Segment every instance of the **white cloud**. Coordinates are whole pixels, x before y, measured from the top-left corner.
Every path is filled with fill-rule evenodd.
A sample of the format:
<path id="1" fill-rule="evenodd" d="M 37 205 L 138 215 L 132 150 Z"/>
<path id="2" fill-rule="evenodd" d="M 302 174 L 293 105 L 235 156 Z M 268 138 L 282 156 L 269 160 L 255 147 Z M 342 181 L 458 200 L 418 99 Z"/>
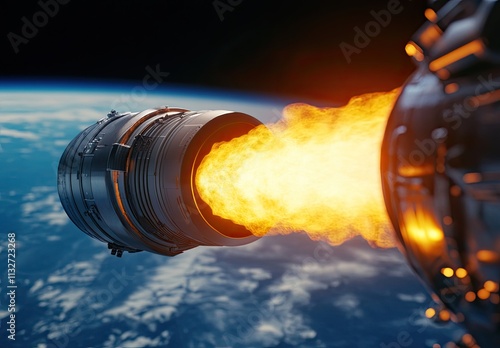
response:
<path id="1" fill-rule="evenodd" d="M 158 336 L 154 339 L 142 336 L 140 336 L 136 338 L 135 339 L 126 341 L 121 343 L 122 348 L 129 348 L 148 347 L 154 347 L 159 346 L 160 342 L 160 338 Z"/>
<path id="2" fill-rule="evenodd" d="M 142 316 L 142 320 L 154 322 L 152 321 L 164 322 L 169 321 L 172 316 L 176 311 L 176 308 L 172 306 L 156 306 L 150 310 L 144 315 Z"/>
<path id="3" fill-rule="evenodd" d="M 412 294 L 408 294 L 398 293 L 396 296 L 402 301 L 411 302 L 424 303 L 428 298 L 429 297 L 422 293 Z"/>
<path id="4" fill-rule="evenodd" d="M 250 278 L 258 281 L 272 278 L 272 277 L 271 273 L 263 269 L 259 268 L 239 268 L 239 273 L 250 277 Z"/>
<path id="5" fill-rule="evenodd" d="M 347 317 L 354 317 L 359 318 L 363 316 L 363 312 L 361 308 L 359 299 L 353 294 L 343 294 L 336 298 L 332 305 L 344 311 Z"/>
<path id="6" fill-rule="evenodd" d="M 260 323 L 253 334 L 252 333 L 253 338 L 247 343 L 251 343 L 252 341 L 261 346 L 270 347 L 278 345 L 284 336 L 282 329 L 280 326 L 270 322 L 264 322 Z"/>
<path id="7" fill-rule="evenodd" d="M 413 273 L 409 267 L 402 254 L 396 248 L 386 249 L 372 249 L 368 250 L 365 248 L 352 248 L 351 252 L 354 259 L 361 263 L 371 265 L 375 265 L 378 270 L 383 270 L 386 275 L 397 277 L 411 277 Z"/>
<path id="8" fill-rule="evenodd" d="M 56 272 L 48 277 L 47 283 L 69 283 L 73 284 L 78 283 L 85 283 L 90 281 L 94 279 L 98 273 L 98 269 L 95 268 L 95 263 L 88 261 L 83 261 L 81 262 L 74 262 L 67 265 L 61 270 L 56 271 Z"/>
<path id="9" fill-rule="evenodd" d="M 242 280 L 238 282 L 237 283 L 238 287 L 240 291 L 245 292 L 252 292 L 258 287 L 259 283 L 255 281 L 247 280 Z"/>
<path id="10" fill-rule="evenodd" d="M 32 132 L 15 130 L 13 129 L 9 129 L 2 127 L 0 127 L 0 136 L 10 137 L 19 139 L 28 140 L 38 140 L 39 136 L 36 134 Z"/>
<path id="11" fill-rule="evenodd" d="M 127 331 L 121 334 L 119 330 L 115 329 L 113 332 L 103 344 L 103 348 L 125 347 L 123 348 L 154 347 L 164 347 L 168 344 L 170 337 L 170 333 L 165 330 L 159 335 L 153 338 L 148 337 L 143 335 L 139 335 L 132 331 Z"/>
<path id="12" fill-rule="evenodd" d="M 55 146 L 65 147 L 69 144 L 71 140 L 65 139 L 58 139 L 60 140 L 56 140 L 53 142 Z"/>
<path id="13" fill-rule="evenodd" d="M 84 289 L 73 289 L 75 290 L 66 291 L 61 293 L 54 297 L 55 298 L 50 299 L 53 304 L 57 303 L 58 307 L 62 309 L 63 319 L 66 315 L 66 313 L 77 306 L 80 300 L 84 295 L 87 291 Z"/>
<path id="14" fill-rule="evenodd" d="M 204 263 L 200 261 L 201 256 L 199 251 L 193 250 L 188 253 L 176 257 L 150 271 L 151 275 L 145 284 L 129 295 L 126 299 L 115 306 L 108 309 L 102 313 L 102 317 L 126 317 L 134 320 L 145 321 L 152 315 L 144 312 L 144 308 L 155 308 L 160 301 L 163 309 L 152 314 L 158 316 L 159 322 L 168 321 L 175 313 L 179 305 L 183 300 L 194 279 L 188 278 L 198 271 L 196 265 Z M 217 270 L 209 267 L 203 266 L 206 272 L 216 272 Z M 203 287 L 200 283 L 199 288 Z"/>
<path id="15" fill-rule="evenodd" d="M 317 281 L 310 278 L 307 275 L 303 276 L 292 274 L 285 274 L 281 279 L 278 284 L 273 285 L 268 288 L 269 292 L 276 294 L 286 293 L 289 297 L 289 301 L 293 301 L 293 303 L 299 303 L 304 305 L 309 303 L 311 296 L 311 292 L 315 290 L 322 290 L 328 288 L 328 284 L 322 283 L 321 281 Z"/>
<path id="16" fill-rule="evenodd" d="M 39 280 L 36 280 L 32 287 L 30 288 L 29 293 L 32 294 L 36 292 L 38 290 L 43 287 L 44 283 L 45 282 L 41 279 L 37 279 Z"/>
<path id="17" fill-rule="evenodd" d="M 379 266 L 372 264 L 368 264 L 364 262 L 355 261 L 333 260 L 330 262 L 308 262 L 294 266 L 292 271 L 297 274 L 307 274 L 308 276 L 320 279 L 331 279 L 329 280 L 349 278 L 351 279 L 362 278 L 370 278 L 378 276 L 380 272 Z"/>
<path id="18" fill-rule="evenodd" d="M 67 224 L 69 220 L 60 203 L 58 194 L 54 187 L 41 186 L 32 188 L 31 192 L 23 196 L 24 203 L 21 204 L 21 208 L 23 220 L 34 225 L 39 225 L 45 223 L 51 226 L 63 226 Z"/>

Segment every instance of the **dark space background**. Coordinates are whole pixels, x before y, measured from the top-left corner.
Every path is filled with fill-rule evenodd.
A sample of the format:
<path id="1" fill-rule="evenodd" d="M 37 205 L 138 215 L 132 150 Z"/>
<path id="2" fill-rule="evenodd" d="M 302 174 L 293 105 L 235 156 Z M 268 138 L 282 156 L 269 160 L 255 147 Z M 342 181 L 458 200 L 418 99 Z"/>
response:
<path id="1" fill-rule="evenodd" d="M 1 11 L 1 50 L 0 79 L 22 78 L 59 79 L 96 79 L 105 81 L 140 80 L 147 74 L 145 67 L 157 67 L 170 75 L 163 83 L 212 88 L 227 89 L 329 102 L 344 102 L 351 96 L 372 91 L 388 90 L 401 85 L 415 67 L 404 52 L 404 45 L 423 22 L 425 1 L 400 0 L 402 11 L 392 16 L 389 24 L 381 30 L 359 54 L 352 54 L 350 64 L 346 60 L 339 46 L 342 41 L 352 45 L 355 34 L 354 27 L 364 28 L 373 18 L 370 11 L 379 11 L 387 8 L 390 0 L 352 1 L 219 0 L 223 21 L 215 9 L 214 0 L 119 1 L 115 0 L 88 1 L 78 0 L 60 0 L 59 8 L 27 43 L 20 44 L 16 55 L 9 39 L 9 33 L 22 34 L 24 16 L 33 24 L 33 16 L 42 9 L 40 4 L 57 0 L 25 0 L 4 2 Z M 228 10 L 223 10 L 224 3 Z"/>

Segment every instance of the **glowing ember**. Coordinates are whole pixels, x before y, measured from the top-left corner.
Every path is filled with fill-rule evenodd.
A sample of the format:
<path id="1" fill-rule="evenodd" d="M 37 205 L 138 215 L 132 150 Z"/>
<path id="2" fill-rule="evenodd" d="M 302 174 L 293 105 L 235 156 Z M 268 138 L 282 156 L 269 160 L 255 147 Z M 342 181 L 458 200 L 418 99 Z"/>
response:
<path id="1" fill-rule="evenodd" d="M 256 235 L 262 235 L 270 231 L 274 233 L 288 233 L 296 231 L 306 231 L 311 238 L 328 240 L 331 244 L 339 244 L 357 235 L 361 235 L 373 245 L 388 247 L 393 245 L 389 232 L 389 222 L 385 209 L 381 187 L 379 169 L 381 144 L 386 122 L 399 90 L 386 93 L 368 94 L 353 98 L 345 107 L 322 109 L 303 104 L 292 104 L 284 110 L 284 119 L 277 123 L 258 127 L 248 134 L 226 143 L 216 144 L 197 169 L 196 186 L 203 200 L 209 204 L 215 214 L 245 226 Z"/>

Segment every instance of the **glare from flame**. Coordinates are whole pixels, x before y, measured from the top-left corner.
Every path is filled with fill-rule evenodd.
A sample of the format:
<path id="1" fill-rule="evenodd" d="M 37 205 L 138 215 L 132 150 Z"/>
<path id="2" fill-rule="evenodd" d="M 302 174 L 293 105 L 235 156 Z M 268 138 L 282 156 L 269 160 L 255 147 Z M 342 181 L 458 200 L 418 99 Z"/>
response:
<path id="1" fill-rule="evenodd" d="M 212 209 L 214 214 L 244 226 L 256 235 L 261 236 L 267 233 L 287 233 L 304 230 L 313 239 L 326 240 L 332 244 L 339 244 L 359 234 L 373 245 L 384 247 L 394 246 L 383 199 L 380 180 L 380 149 L 386 122 L 400 89 L 390 92 L 367 94 L 352 98 L 346 106 L 335 108 L 319 108 L 304 104 L 292 104 L 285 108 L 282 120 L 274 124 L 258 126 L 248 134 L 224 143 L 216 144 L 199 166 L 196 176 L 196 187 L 201 197 Z"/>
<path id="2" fill-rule="evenodd" d="M 410 210 L 405 212 L 404 220 L 408 235 L 414 241 L 420 246 L 438 243 L 442 241 L 444 237 L 442 230 L 431 216 L 430 214 L 420 207 L 414 211 Z"/>

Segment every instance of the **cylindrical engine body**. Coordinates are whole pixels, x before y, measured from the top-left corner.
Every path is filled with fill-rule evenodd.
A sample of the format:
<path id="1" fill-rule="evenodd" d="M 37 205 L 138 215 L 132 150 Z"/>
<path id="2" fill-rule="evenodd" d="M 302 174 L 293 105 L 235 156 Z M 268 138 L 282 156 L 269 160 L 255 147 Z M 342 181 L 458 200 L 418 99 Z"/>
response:
<path id="1" fill-rule="evenodd" d="M 256 119 L 246 114 L 228 111 L 189 111 L 184 109 L 163 107 L 136 113 L 117 113 L 113 111 L 106 117 L 81 132 L 67 147 L 60 160 L 58 172 L 58 190 L 63 207 L 76 226 L 92 237 L 107 243 L 113 254 L 121 255 L 123 251 L 134 252 L 144 250 L 160 254 L 172 256 L 199 245 L 235 246 L 250 243 L 258 238 L 242 226 L 213 215 L 209 206 L 199 197 L 195 185 L 196 171 L 204 156 L 209 153 L 214 144 L 243 135 L 261 123 Z"/>

